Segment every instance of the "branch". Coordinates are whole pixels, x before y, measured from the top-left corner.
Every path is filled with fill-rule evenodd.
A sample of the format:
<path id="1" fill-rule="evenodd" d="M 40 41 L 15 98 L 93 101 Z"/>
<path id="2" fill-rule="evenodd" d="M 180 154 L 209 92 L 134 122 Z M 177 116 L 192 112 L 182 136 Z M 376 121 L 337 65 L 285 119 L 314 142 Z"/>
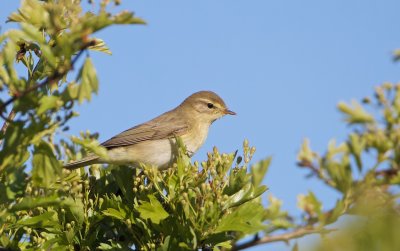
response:
<path id="1" fill-rule="evenodd" d="M 8 105 L 21 98 L 25 96 L 31 92 L 44 86 L 58 80 L 66 75 L 73 67 L 76 62 L 82 54 L 87 47 L 88 47 L 93 44 L 91 43 L 90 43 L 86 45 L 82 47 L 82 48 L 71 62 L 71 63 L 70 67 L 68 67 L 62 70 L 61 71 L 57 70 L 50 76 L 41 82 L 35 85 L 33 85 L 21 92 L 15 94 L 15 95 L 0 106 L 0 112 L 3 113 L 3 111 Z"/>
<path id="2" fill-rule="evenodd" d="M 337 189 L 337 187 L 335 183 L 330 179 L 323 174 L 323 172 L 312 163 L 307 161 L 302 161 L 298 163 L 298 166 L 302 168 L 307 168 L 314 174 L 320 178 L 323 182 L 329 186 L 333 187 L 333 188 Z"/>
<path id="3" fill-rule="evenodd" d="M 7 118 L 3 114 L 7 106 L 19 99 L 25 96 L 31 92 L 47 85 L 62 78 L 72 69 L 73 69 L 74 65 L 83 53 L 87 48 L 94 45 L 95 41 L 90 41 L 83 45 L 77 54 L 72 60 L 70 66 L 65 68 L 62 70 L 57 70 L 50 76 L 41 82 L 31 86 L 23 91 L 16 94 L 5 102 L 0 106 L 0 116 L 5 120 L 1 130 L 1 132 L 4 136 L 10 122 L 14 119 L 15 115 L 15 111 L 12 109 Z M 2 141 L 1 139 L 0 144 L 1 146 Z"/>
<path id="4" fill-rule="evenodd" d="M 230 250 L 232 251 L 236 251 L 246 249 L 255 246 L 268 243 L 284 241 L 282 242 L 288 242 L 289 240 L 298 238 L 311 234 L 324 234 L 329 233 L 336 230 L 337 229 L 317 229 L 307 226 L 306 227 L 302 227 L 297 229 L 292 232 L 271 236 L 265 236 L 261 238 L 257 238 L 257 237 L 250 241 L 237 245 L 236 245 Z"/>
<path id="5" fill-rule="evenodd" d="M 1 129 L 1 131 L 2 135 L 6 135 L 5 134 L 10 122 L 14 119 L 15 115 L 15 111 L 12 109 L 9 114 L 7 118 L 3 117 L 3 114 L 0 113 L 1 117 L 2 117 L 6 120 L 5 121 Z M 3 139 L 0 139 L 0 146 L 2 145 L 3 141 Z"/>

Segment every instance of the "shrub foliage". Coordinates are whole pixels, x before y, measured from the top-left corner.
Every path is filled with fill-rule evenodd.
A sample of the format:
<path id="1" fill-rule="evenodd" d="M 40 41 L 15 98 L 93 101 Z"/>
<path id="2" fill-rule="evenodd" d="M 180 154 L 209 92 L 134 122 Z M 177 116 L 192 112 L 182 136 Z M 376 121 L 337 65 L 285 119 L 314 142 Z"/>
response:
<path id="1" fill-rule="evenodd" d="M 109 11 L 109 5 L 120 5 L 119 1 L 101 1 L 96 12 L 85 11 L 80 0 L 23 0 L 18 11 L 10 14 L 8 21 L 18 23 L 20 28 L 8 30 L 1 35 L 0 70 L 0 114 L 4 122 L 0 135 L 0 247 L 11 250 L 239 250 L 266 243 L 295 239 L 313 233 L 326 234 L 332 231 L 325 227 L 344 215 L 361 215 L 375 220 L 383 214 L 387 222 L 398 222 L 398 217 L 395 187 L 400 183 L 400 86 L 387 83 L 377 88 L 373 98 L 364 98 L 363 103 L 339 104 L 339 109 L 343 114 L 346 122 L 352 129 L 344 143 L 330 142 L 325 154 L 321 155 L 311 150 L 308 139 L 303 143 L 298 156 L 299 166 L 338 192 L 338 200 L 333 208 L 325 209 L 313 191 L 298 197 L 298 204 L 303 213 L 300 218 L 290 215 L 280 207 L 282 202 L 271 195 L 263 202 L 263 195 L 267 188 L 262 182 L 270 163 L 270 157 L 250 165 L 255 150 L 245 140 L 242 153 L 221 154 L 215 147 L 203 163 L 192 162 L 186 154 L 185 146 L 180 144 L 178 157 L 173 165 L 163 172 L 145 165 L 134 169 L 126 166 L 96 165 L 72 171 L 62 169 L 62 161 L 82 158 L 88 151 L 103 155 L 105 150 L 96 142 L 97 135 L 88 132 L 67 138 L 59 133 L 68 130 L 68 121 L 77 115 L 74 106 L 91 100 L 91 95 L 97 92 L 99 84 L 94 66 L 88 51 L 96 51 L 111 54 L 104 41 L 94 36 L 97 32 L 114 24 L 144 25 L 144 21 L 127 10 L 114 14 Z M 379 238 L 386 235 L 375 231 L 386 231 L 381 225 L 368 232 L 359 232 L 365 236 L 371 234 Z M 349 250 L 365 250 L 355 242 L 347 241 Z M 372 245 L 380 245 L 372 239 Z"/>

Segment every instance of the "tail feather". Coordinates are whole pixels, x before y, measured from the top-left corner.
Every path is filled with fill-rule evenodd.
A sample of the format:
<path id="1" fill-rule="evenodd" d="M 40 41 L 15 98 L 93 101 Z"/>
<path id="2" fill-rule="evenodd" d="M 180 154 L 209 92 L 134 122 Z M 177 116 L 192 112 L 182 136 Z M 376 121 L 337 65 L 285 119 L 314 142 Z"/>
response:
<path id="1" fill-rule="evenodd" d="M 93 164 L 99 163 L 99 157 L 93 154 L 92 156 L 92 154 L 80 160 L 74 161 L 70 163 L 64 165 L 63 167 L 71 170 L 86 166 Z"/>

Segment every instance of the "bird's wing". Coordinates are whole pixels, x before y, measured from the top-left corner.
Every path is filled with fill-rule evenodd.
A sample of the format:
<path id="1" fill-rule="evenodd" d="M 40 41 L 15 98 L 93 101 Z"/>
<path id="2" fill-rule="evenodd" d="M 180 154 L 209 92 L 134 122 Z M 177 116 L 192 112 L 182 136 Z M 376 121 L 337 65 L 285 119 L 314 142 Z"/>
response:
<path id="1" fill-rule="evenodd" d="M 180 136 L 186 132 L 187 132 L 189 128 L 189 124 L 181 117 L 179 113 L 174 113 L 168 112 L 152 120 L 147 122 L 131 128 L 121 133 L 102 143 L 102 147 L 103 146 L 109 149 L 112 148 L 133 145 L 144 141 L 151 140 L 164 139 L 176 137 Z"/>

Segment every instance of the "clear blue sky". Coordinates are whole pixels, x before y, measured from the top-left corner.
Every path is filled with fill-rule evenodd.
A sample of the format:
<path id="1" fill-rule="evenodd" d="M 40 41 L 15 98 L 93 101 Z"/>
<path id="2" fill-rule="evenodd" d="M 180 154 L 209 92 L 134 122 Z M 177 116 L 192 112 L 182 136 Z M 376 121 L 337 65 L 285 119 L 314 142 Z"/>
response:
<path id="1" fill-rule="evenodd" d="M 294 214 L 300 213 L 295 204 L 297 195 L 312 190 L 329 206 L 333 204 L 337 195 L 317 181 L 305 178 L 305 172 L 296 167 L 296 155 L 303 138 L 310 137 L 313 149 L 323 152 L 330 138 L 344 139 L 347 129 L 336 109 L 337 101 L 346 101 L 372 94 L 373 87 L 385 81 L 399 81 L 399 65 L 391 62 L 391 52 L 400 46 L 400 33 L 398 27 L 400 0 L 379 1 L 375 0 L 343 0 L 267 1 L 263 0 L 243 1 L 131 1 L 125 0 L 122 4 L 123 9 L 133 10 L 148 22 L 147 26 L 128 26 L 112 27 L 97 35 L 105 40 L 113 52 L 112 56 L 92 52 L 101 85 L 99 94 L 90 102 L 78 107 L 81 116 L 72 120 L 70 133 L 74 134 L 87 129 L 100 132 L 101 140 L 105 140 L 117 133 L 139 123 L 146 121 L 177 105 L 187 96 L 199 90 L 213 90 L 222 96 L 230 108 L 239 114 L 235 117 L 226 117 L 214 123 L 205 145 L 195 156 L 195 160 L 203 160 L 215 144 L 223 152 L 231 152 L 241 148 L 242 142 L 246 137 L 257 149 L 254 160 L 259 160 L 269 155 L 273 155 L 273 161 L 265 183 L 273 194 L 284 201 L 284 207 Z M 3 24 L 7 14 L 18 6 L 18 1 L 2 1 L 0 12 L 2 32 L 11 26 Z M 290 250 L 283 243 L 253 250 Z"/>

